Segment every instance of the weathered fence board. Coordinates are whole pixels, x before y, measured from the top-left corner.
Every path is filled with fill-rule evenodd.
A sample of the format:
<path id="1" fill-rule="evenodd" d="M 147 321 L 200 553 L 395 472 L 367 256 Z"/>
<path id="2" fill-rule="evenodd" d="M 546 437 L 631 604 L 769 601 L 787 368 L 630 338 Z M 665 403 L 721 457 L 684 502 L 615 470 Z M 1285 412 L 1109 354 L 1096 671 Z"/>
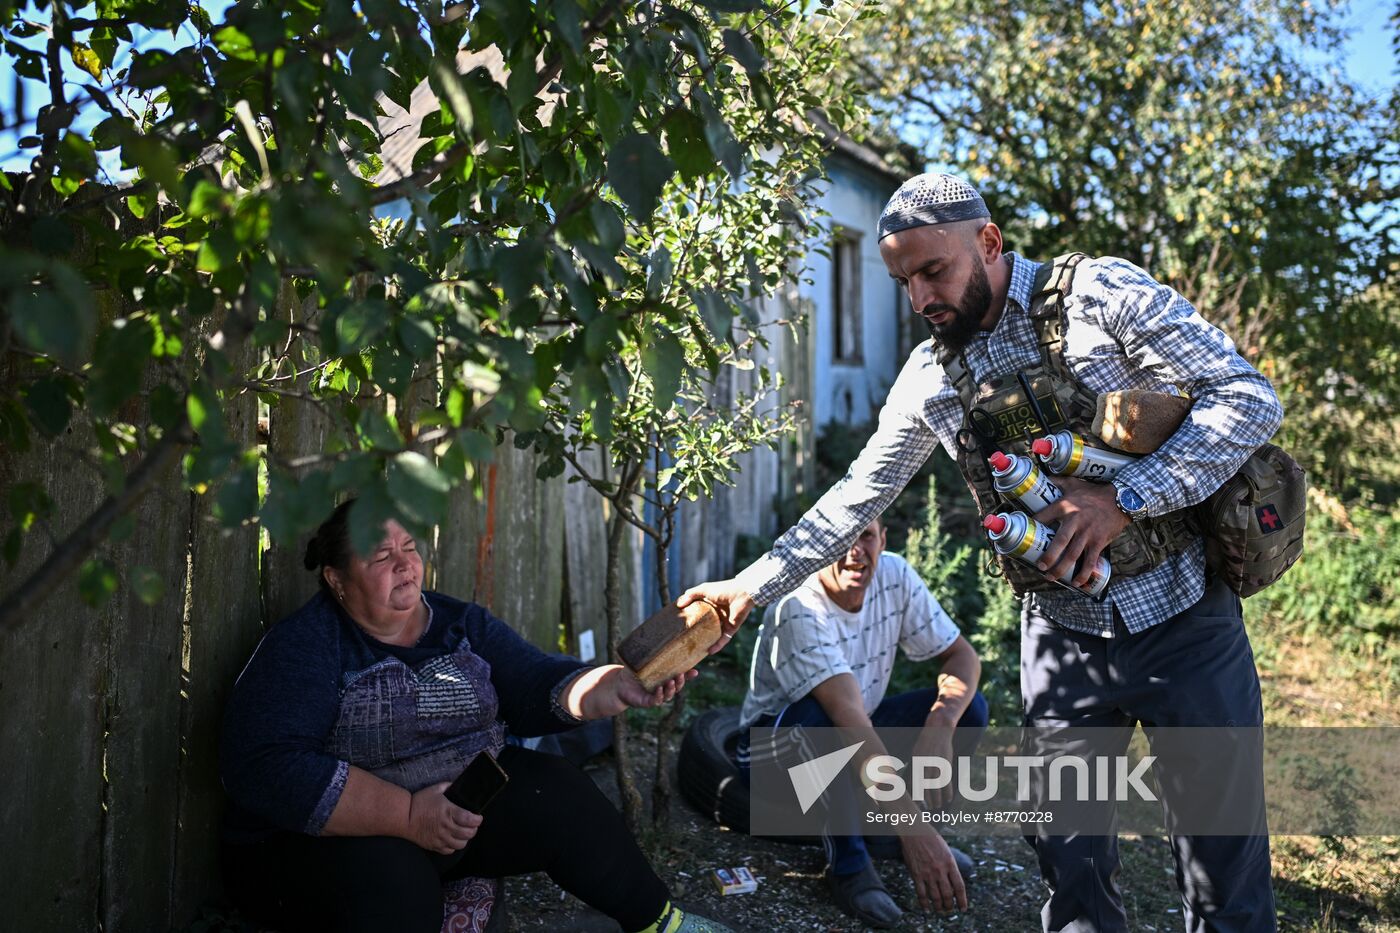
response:
<path id="1" fill-rule="evenodd" d="M 107 931 L 170 926 L 168 881 L 174 853 L 178 792 L 183 603 L 182 597 L 190 521 L 190 496 L 179 491 L 179 465 L 174 463 L 135 509 L 135 529 L 129 539 L 114 548 L 114 557 L 129 577 L 139 568 L 149 568 L 162 576 L 164 595 L 157 604 L 147 605 L 125 585 L 99 614 L 108 641 L 105 665 L 107 722 L 103 762 L 108 784 L 103 865 L 103 926 Z"/>
<path id="2" fill-rule="evenodd" d="M 262 557 L 262 604 L 264 623 L 270 625 L 294 611 L 315 593 L 317 585 L 314 576 L 303 567 L 303 541 L 288 544 L 272 543 Z M 287 463 L 324 452 L 333 425 L 325 413 L 313 405 L 287 400 L 289 404 L 280 404 L 269 408 L 267 453 L 272 463 Z M 284 284 L 279 300 L 279 309 L 289 321 L 310 324 L 315 322 L 317 308 L 314 297 L 300 302 L 289 282 Z M 302 356 L 298 342 L 291 352 L 291 361 L 298 371 L 306 370 L 313 363 Z M 313 376 L 305 376 L 291 384 L 294 390 L 305 392 Z"/>
<path id="3" fill-rule="evenodd" d="M 7 841 L 0 862 L 5 894 L 0 897 L 0 930 L 95 929 L 100 912 L 104 794 L 102 750 L 106 638 L 96 613 L 81 602 L 75 585 L 66 585 L 45 601 L 38 617 L 27 619 L 15 630 L 0 632 L 0 793 L 0 837 Z M 51 442 L 36 436 L 29 454 L 0 449 L 0 486 L 8 490 L 17 482 L 42 482 L 47 489 L 59 490 L 48 525 L 60 540 L 100 503 L 103 491 L 94 469 L 80 459 L 88 440 L 78 428 Z M 40 565 L 50 549 L 38 527 L 30 534 L 21 560 L 8 574 L 0 562 L 0 588 L 8 592 Z"/>
<path id="4" fill-rule="evenodd" d="M 469 488 L 459 488 L 452 495 L 448 522 L 439 530 L 437 588 L 444 593 L 484 605 L 535 644 L 550 650 L 557 650 L 563 588 L 564 528 L 564 482 L 562 476 L 541 483 L 535 476 L 537 460 L 533 452 L 516 450 L 509 438 L 496 448 L 494 463 L 481 468 L 484 475 L 482 499 L 478 501 Z"/>
<path id="5" fill-rule="evenodd" d="M 224 802 L 218 775 L 218 746 L 223 710 L 230 688 L 262 634 L 258 560 L 259 530 L 253 523 L 236 529 L 222 529 L 210 513 L 211 496 L 196 497 L 193 506 L 182 687 L 181 752 L 178 823 L 171 883 L 172 915 L 177 926 L 186 924 L 219 892 L 218 845 Z M 227 431 L 232 442 L 249 446 L 257 441 L 257 398 L 249 393 L 226 405 Z"/>
<path id="6" fill-rule="evenodd" d="M 564 532 L 565 556 L 566 623 L 568 627 L 568 645 L 570 652 L 578 654 L 579 638 L 587 631 L 592 631 L 596 660 L 606 660 L 607 635 L 603 581 L 599 571 L 606 552 L 606 530 L 603 515 L 603 498 L 584 482 L 566 482 Z M 585 468 L 596 472 L 597 454 L 590 451 L 583 454 Z M 575 471 L 570 467 L 565 476 L 574 475 Z"/>

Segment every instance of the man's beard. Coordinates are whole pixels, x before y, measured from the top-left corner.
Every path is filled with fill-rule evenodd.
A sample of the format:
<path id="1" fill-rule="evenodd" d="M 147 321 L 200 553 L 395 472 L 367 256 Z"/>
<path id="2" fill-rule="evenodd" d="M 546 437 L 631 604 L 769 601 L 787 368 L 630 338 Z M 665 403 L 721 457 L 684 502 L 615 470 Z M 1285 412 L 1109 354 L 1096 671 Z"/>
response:
<path id="1" fill-rule="evenodd" d="M 935 341 L 952 353 L 957 353 L 964 349 L 978 331 L 982 320 L 989 311 L 993 297 L 986 271 L 979 257 L 974 256 L 971 276 L 956 306 L 944 304 L 930 305 L 921 310 L 929 330 Z M 947 311 L 954 313 L 952 319 L 942 324 L 936 324 L 928 320 L 928 316 Z"/>

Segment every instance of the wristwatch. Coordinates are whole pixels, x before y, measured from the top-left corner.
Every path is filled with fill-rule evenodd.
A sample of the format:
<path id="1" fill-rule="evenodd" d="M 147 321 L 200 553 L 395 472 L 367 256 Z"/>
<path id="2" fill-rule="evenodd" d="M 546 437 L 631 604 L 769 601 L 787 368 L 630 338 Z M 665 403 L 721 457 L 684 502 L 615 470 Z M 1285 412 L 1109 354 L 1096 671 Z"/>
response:
<path id="1" fill-rule="evenodd" d="M 1147 517 L 1147 502 L 1129 486 L 1120 484 L 1115 481 L 1113 484 L 1116 491 L 1116 503 L 1119 509 L 1135 522 L 1140 521 Z"/>

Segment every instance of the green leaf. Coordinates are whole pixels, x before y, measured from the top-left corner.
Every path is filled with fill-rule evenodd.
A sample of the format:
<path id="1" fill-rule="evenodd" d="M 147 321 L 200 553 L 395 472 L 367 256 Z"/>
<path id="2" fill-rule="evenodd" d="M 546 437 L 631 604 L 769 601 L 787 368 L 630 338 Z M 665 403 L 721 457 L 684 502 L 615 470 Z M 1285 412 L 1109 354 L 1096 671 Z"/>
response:
<path id="1" fill-rule="evenodd" d="M 653 403 L 656 410 L 664 412 L 669 410 L 680 387 L 682 373 L 684 366 L 684 353 L 679 341 L 672 333 L 658 329 L 652 342 L 642 348 L 641 355 L 642 365 L 653 382 Z"/>
<path id="2" fill-rule="evenodd" d="M 136 136 L 127 140 L 122 147 L 123 155 L 139 165 L 144 175 L 177 201 L 183 197 L 178 156 L 172 147 L 152 136 Z M 149 194 L 141 196 L 154 206 L 155 198 Z M 135 199 L 129 197 L 128 204 Z"/>
<path id="3" fill-rule="evenodd" d="M 439 469 L 425 455 L 412 451 L 408 451 L 395 456 L 388 467 L 387 488 L 397 508 L 404 516 L 426 528 L 438 523 L 446 514 L 448 498 L 452 485 L 450 477 Z"/>
<path id="4" fill-rule="evenodd" d="M 664 246 L 658 246 L 651 254 L 648 259 L 648 267 L 647 290 L 648 294 L 656 296 L 663 294 L 670 283 L 674 272 L 673 261 L 670 251 Z"/>
<path id="5" fill-rule="evenodd" d="M 453 129 L 458 139 L 465 140 L 470 138 L 474 124 L 474 114 L 470 99 L 462 83 L 460 75 L 452 64 L 435 57 L 432 62 L 430 70 L 430 86 L 449 107 L 455 122 Z"/>
<path id="6" fill-rule="evenodd" d="M 118 40 L 112 29 L 100 26 L 92 31 L 89 38 L 90 47 L 95 54 L 102 68 L 110 67 L 115 57 L 118 45 Z"/>
<path id="7" fill-rule="evenodd" d="M 234 527 L 253 517 L 258 509 L 258 494 L 256 469 L 246 468 L 235 472 L 225 480 L 219 490 L 211 510 L 213 515 L 226 527 Z"/>
<path id="8" fill-rule="evenodd" d="M 207 179 L 200 179 L 196 184 L 190 197 L 187 212 L 192 218 L 203 219 L 226 213 L 231 203 L 231 197 L 219 184 Z"/>
<path id="9" fill-rule="evenodd" d="M 397 328 L 398 336 L 404 348 L 415 360 L 431 360 L 437 348 L 437 332 L 432 322 L 419 317 L 404 316 L 398 319 Z"/>
<path id="10" fill-rule="evenodd" d="M 213 33 L 212 39 L 216 47 L 230 59 L 246 61 L 256 61 L 257 57 L 252 41 L 249 36 L 233 26 L 226 26 Z"/>
<path id="11" fill-rule="evenodd" d="M 645 224 L 649 221 L 662 191 L 676 169 L 674 163 L 663 153 L 653 137 L 648 134 L 631 133 L 619 140 L 608 153 L 607 180 L 628 207 L 629 213 Z"/>
<path id="12" fill-rule="evenodd" d="M 202 391 L 191 391 L 186 398 L 186 414 L 193 429 L 197 432 L 202 431 L 206 425 L 211 424 L 211 417 L 217 417 L 218 405 L 217 398 L 206 384 L 201 384 Z"/>
<path id="13" fill-rule="evenodd" d="M 184 406 L 177 390 L 169 384 L 161 384 L 152 389 L 149 398 L 149 405 L 152 421 L 166 432 L 176 430 L 182 422 L 184 414 Z"/>
<path id="14" fill-rule="evenodd" d="M 724 341 L 729 339 L 733 316 L 733 309 L 724 296 L 710 289 L 700 289 L 692 292 L 691 297 L 711 333 L 716 340 Z"/>
<path id="15" fill-rule="evenodd" d="M 200 271 L 216 273 L 225 268 L 231 268 L 237 263 L 239 249 L 231 231 L 222 228 L 215 231 L 201 243 L 196 262 L 196 266 Z"/>
<path id="16" fill-rule="evenodd" d="M 146 318 L 121 318 L 113 322 L 99 337 L 94 355 L 95 360 L 87 396 L 94 413 L 102 417 L 109 417 L 116 413 L 119 406 L 140 390 L 142 373 L 152 356 L 154 331 Z"/>
<path id="17" fill-rule="evenodd" d="M 31 421 L 41 432 L 52 438 L 63 433 L 71 419 L 72 409 L 70 394 L 71 381 L 67 377 L 49 376 L 32 383 L 23 390 L 24 400 L 31 413 Z"/>
<path id="18" fill-rule="evenodd" d="M 382 157 L 380 155 L 371 153 L 366 155 L 357 167 L 357 170 L 363 178 L 368 180 L 374 178 L 383 170 L 384 164 Z"/>
<path id="19" fill-rule="evenodd" d="M 40 484 L 33 482 L 20 482 L 12 485 L 8 498 L 9 512 L 15 524 L 20 531 L 26 532 L 31 528 L 36 520 L 48 518 L 52 511 L 52 501 Z"/>
<path id="20" fill-rule="evenodd" d="M 583 51 L 583 39 L 580 21 L 580 11 L 576 0 L 554 0 L 550 5 L 557 32 L 575 55 L 581 55 Z"/>
<path id="21" fill-rule="evenodd" d="M 145 218 L 150 210 L 154 207 L 156 202 L 154 196 L 135 195 L 126 197 L 125 201 L 133 216 L 139 220 Z"/>
<path id="22" fill-rule="evenodd" d="M 619 325 L 616 318 L 606 315 L 602 315 L 589 322 L 584 329 L 585 352 L 590 359 L 598 363 L 613 355 L 619 332 Z"/>
<path id="23" fill-rule="evenodd" d="M 52 289 L 41 286 L 36 289 L 20 291 L 11 296 L 8 309 L 12 328 L 21 341 L 34 350 L 54 357 L 73 367 L 81 363 L 96 323 L 90 296 L 82 293 L 77 304 L 67 295 L 62 296 Z M 85 284 L 80 291 L 87 292 Z"/>
<path id="24" fill-rule="evenodd" d="M 372 448 L 383 450 L 394 450 L 403 447 L 403 440 L 392 418 L 378 409 L 370 408 L 361 412 L 357 426 L 360 436 Z"/>
<path id="25" fill-rule="evenodd" d="M 123 132 L 131 128 L 131 122 L 123 117 L 114 115 L 103 120 L 94 126 L 89 135 L 95 151 L 105 151 L 113 149 L 122 143 Z"/>
<path id="26" fill-rule="evenodd" d="M 78 586 L 80 596 L 85 603 L 94 608 L 100 608 L 115 592 L 118 586 L 118 577 L 115 566 L 107 559 L 90 559 L 82 565 L 79 575 Z"/>
<path id="27" fill-rule="evenodd" d="M 26 453 L 30 448 L 28 425 L 23 410 L 15 400 L 0 400 L 0 449 L 16 453 Z"/>
<path id="28" fill-rule="evenodd" d="M 279 471 L 271 471 L 268 477 L 267 495 L 259 514 L 259 524 L 267 529 L 273 541 L 279 544 L 296 546 L 301 536 L 315 529 L 319 523 L 329 516 L 334 506 L 329 475 L 323 472 L 311 473 L 300 479 Z"/>
<path id="29" fill-rule="evenodd" d="M 96 79 L 100 79 L 103 67 L 99 55 L 86 45 L 81 43 L 74 43 L 70 50 L 73 63 Z"/>
<path id="30" fill-rule="evenodd" d="M 758 0 L 700 0 L 702 5 L 716 12 L 725 13 L 745 13 L 754 10 L 758 4 Z"/>
<path id="31" fill-rule="evenodd" d="M 356 353 L 370 344 L 381 334 L 387 325 L 388 309 L 381 301 L 365 300 L 348 305 L 337 317 L 335 323 L 335 331 L 340 353 L 345 356 Z"/>
<path id="32" fill-rule="evenodd" d="M 710 173 L 717 163 L 706 138 L 705 123 L 690 109 L 676 108 L 667 115 L 662 124 L 669 156 L 675 164 L 683 180 L 691 182 Z"/>
<path id="33" fill-rule="evenodd" d="M 513 302 L 519 302 L 528 297 L 536 283 L 540 282 L 544 274 L 544 248 L 538 241 L 531 239 L 522 241 L 495 254 L 493 264 L 507 298 Z"/>
<path id="34" fill-rule="evenodd" d="M 743 151 L 726 122 L 711 106 L 704 106 L 705 113 L 704 134 L 710 148 L 732 178 L 738 179 L 743 171 Z"/>
<path id="35" fill-rule="evenodd" d="M 394 504 L 386 489 L 383 477 L 376 474 L 359 489 L 355 507 L 350 512 L 349 519 L 351 543 L 356 553 L 362 556 L 369 556 L 384 538 L 384 527 L 386 522 L 397 517 L 394 508 Z"/>
<path id="36" fill-rule="evenodd" d="M 766 61 L 745 33 L 732 29 L 724 29 L 722 33 L 723 43 L 727 52 L 735 58 L 749 75 L 757 75 L 766 67 Z"/>
<path id="37" fill-rule="evenodd" d="M 136 566 L 128 576 L 128 583 L 132 590 L 141 602 L 147 605 L 154 605 L 159 602 L 164 594 L 164 583 L 158 573 L 151 568 L 143 566 Z"/>
<path id="38" fill-rule="evenodd" d="M 448 391 L 445 403 L 445 410 L 451 424 L 455 427 L 460 427 L 466 412 L 468 396 L 461 386 L 453 384 Z"/>

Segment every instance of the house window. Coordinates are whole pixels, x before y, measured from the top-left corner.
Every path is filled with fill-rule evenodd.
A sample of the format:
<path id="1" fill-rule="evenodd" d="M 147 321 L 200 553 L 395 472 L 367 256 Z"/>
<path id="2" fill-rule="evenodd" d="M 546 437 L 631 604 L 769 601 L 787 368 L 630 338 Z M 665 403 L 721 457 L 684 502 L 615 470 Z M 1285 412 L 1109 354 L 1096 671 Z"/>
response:
<path id="1" fill-rule="evenodd" d="M 846 228 L 838 228 L 834 234 L 831 251 L 832 267 L 832 301 L 834 326 L 833 335 L 833 362 L 862 363 L 861 331 L 862 327 L 860 260 L 860 234 Z"/>

